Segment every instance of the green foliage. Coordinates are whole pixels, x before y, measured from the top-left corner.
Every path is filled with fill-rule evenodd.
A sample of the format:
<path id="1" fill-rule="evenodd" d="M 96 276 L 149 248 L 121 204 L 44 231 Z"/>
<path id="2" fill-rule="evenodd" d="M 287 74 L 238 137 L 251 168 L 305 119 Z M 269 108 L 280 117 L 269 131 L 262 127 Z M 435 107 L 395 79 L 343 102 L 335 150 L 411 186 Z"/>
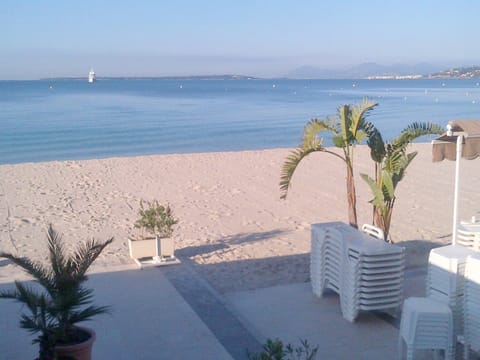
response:
<path id="1" fill-rule="evenodd" d="M 366 127 L 369 138 L 367 143 L 370 148 L 371 157 L 375 164 L 375 179 L 365 174 L 361 174 L 362 179 L 368 183 L 373 195 L 373 199 L 369 201 L 373 206 L 373 219 L 374 225 L 382 229 L 387 240 L 391 223 L 391 219 L 396 198 L 395 193 L 396 187 L 406 174 L 406 170 L 417 154 L 417 152 L 407 153 L 407 148 L 416 138 L 427 135 L 441 134 L 444 130 L 436 124 L 415 122 L 408 126 L 394 139 L 389 143 L 384 142 L 381 135 L 375 127 Z"/>
<path id="2" fill-rule="evenodd" d="M 159 204 L 157 200 L 150 202 L 141 200 L 139 214 L 140 218 L 135 222 L 134 226 L 143 230 L 144 229 L 149 233 L 153 235 L 157 235 L 161 238 L 169 238 L 173 233 L 173 226 L 178 223 L 178 220 L 174 218 L 173 213 L 169 205 L 164 206 Z"/>
<path id="3" fill-rule="evenodd" d="M 101 243 L 92 239 L 78 246 L 76 250 L 69 256 L 65 253 L 61 238 L 50 224 L 47 234 L 49 260 L 47 264 L 26 258 L 13 255 L 9 253 L 1 252 L 0 257 L 8 259 L 32 276 L 41 288 L 29 286 L 17 281 L 15 283 L 15 289 L 0 291 L 0 298 L 12 299 L 25 305 L 28 312 L 21 315 L 20 326 L 33 334 L 39 334 L 33 343 L 39 343 L 40 349 L 40 359 L 52 359 L 53 349 L 56 344 L 66 344 L 74 342 L 80 331 L 75 327 L 76 323 L 88 320 L 95 316 L 109 311 L 109 307 L 92 305 L 93 290 L 85 288 L 83 284 L 87 279 L 86 272 L 107 245 L 112 242 L 113 238 Z"/>
<path id="4" fill-rule="evenodd" d="M 347 188 L 348 211 L 349 223 L 357 228 L 356 201 L 355 185 L 353 174 L 353 165 L 354 145 L 362 143 L 365 139 L 369 139 L 369 129 L 374 128 L 370 123 L 365 120 L 367 116 L 378 104 L 365 98 L 362 103 L 358 105 L 343 105 L 338 108 L 337 117 L 333 118 L 327 118 L 323 120 L 313 119 L 305 125 L 302 144 L 288 156 L 282 168 L 280 182 L 281 198 L 285 200 L 289 188 L 290 188 L 293 175 L 301 161 L 310 154 L 314 152 L 323 152 L 337 157 L 343 161 L 346 165 L 347 177 L 346 190 Z M 332 137 L 332 141 L 335 147 L 342 149 L 343 155 L 337 153 L 329 150 L 323 146 L 323 139 L 317 135 L 323 131 L 327 131 L 331 133 Z"/>
<path id="5" fill-rule="evenodd" d="M 309 344 L 307 340 L 301 340 L 301 346 L 294 348 L 289 344 L 285 346 L 281 340 L 277 339 L 273 340 L 267 339 L 266 343 L 262 346 L 263 350 L 262 352 L 252 354 L 248 353 L 249 360 L 302 360 L 300 359 L 309 360 L 314 360 L 318 351 L 318 346 L 312 349 L 311 349 Z"/>

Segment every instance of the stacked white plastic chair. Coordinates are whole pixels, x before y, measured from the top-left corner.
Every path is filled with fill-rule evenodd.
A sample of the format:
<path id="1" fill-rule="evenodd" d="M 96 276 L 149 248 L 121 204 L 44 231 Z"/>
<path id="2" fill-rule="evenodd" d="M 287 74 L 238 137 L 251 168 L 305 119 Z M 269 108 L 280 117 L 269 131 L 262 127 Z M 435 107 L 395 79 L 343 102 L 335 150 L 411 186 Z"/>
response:
<path id="1" fill-rule="evenodd" d="M 457 231 L 456 244 L 459 245 L 475 249 L 475 250 L 479 250 L 479 246 L 476 234 L 470 231 L 462 229 L 463 228 L 458 228 Z"/>
<path id="2" fill-rule="evenodd" d="M 471 222 L 466 221 L 462 221 L 458 226 L 457 230 L 456 245 L 459 245 L 471 248 L 477 251 L 480 251 L 480 223 L 475 221 L 475 216 Z"/>
<path id="3" fill-rule="evenodd" d="M 323 249 L 324 239 L 326 235 L 324 229 L 319 229 L 315 232 L 312 228 L 311 233 L 311 240 L 310 263 L 310 275 L 312 290 L 315 295 L 319 297 L 322 295 L 323 289 Z"/>
<path id="4" fill-rule="evenodd" d="M 402 301 L 405 252 L 403 248 L 374 239 L 343 223 L 338 222 L 312 225 L 311 279 L 313 292 L 318 296 L 322 296 L 324 289 L 328 288 L 333 290 L 340 295 L 342 313 L 345 319 L 353 322 L 361 310 L 381 310 L 396 311 L 400 306 Z"/>
<path id="5" fill-rule="evenodd" d="M 463 334 L 464 279 L 467 257 L 476 253 L 471 249 L 466 247 L 454 245 L 448 245 L 430 250 L 428 269 L 427 282 L 427 296 L 448 305 L 452 311 L 454 322 L 454 329 L 453 336 L 456 340 L 456 337 Z"/>
<path id="6" fill-rule="evenodd" d="M 404 302 L 400 327 L 399 345 L 400 349 L 400 358 L 403 359 L 404 355 L 404 344 L 407 348 L 407 360 L 413 360 L 416 350 L 445 350 L 445 359 L 453 359 L 454 348 L 452 335 L 453 331 L 453 320 L 452 313 L 448 305 L 429 298 L 411 297 Z"/>
<path id="7" fill-rule="evenodd" d="M 312 228 L 311 247 L 311 255 L 310 274 L 313 293 L 317 296 L 321 297 L 325 288 L 329 288 L 339 294 L 340 292 L 340 278 L 342 262 L 342 235 L 337 229 L 333 228 L 322 227 Z"/>
<path id="8" fill-rule="evenodd" d="M 363 224 L 362 227 L 362 231 L 368 235 L 369 235 L 377 239 L 386 241 L 385 236 L 383 230 L 379 228 L 369 224 Z"/>
<path id="9" fill-rule="evenodd" d="M 403 281 L 405 261 L 405 253 L 402 247 L 387 244 L 367 236 L 360 236 L 350 228 L 343 229 L 345 242 L 344 247 L 344 268 L 342 273 L 341 302 L 343 317 L 350 321 L 354 321 L 360 311 L 379 310 L 395 312 L 399 309 L 403 299 Z"/>
<path id="10" fill-rule="evenodd" d="M 466 360 L 468 360 L 470 356 L 470 348 L 478 352 L 480 351 L 480 253 L 479 253 L 468 256 L 465 270 L 464 293 L 464 340 L 465 344 L 464 355 Z"/>

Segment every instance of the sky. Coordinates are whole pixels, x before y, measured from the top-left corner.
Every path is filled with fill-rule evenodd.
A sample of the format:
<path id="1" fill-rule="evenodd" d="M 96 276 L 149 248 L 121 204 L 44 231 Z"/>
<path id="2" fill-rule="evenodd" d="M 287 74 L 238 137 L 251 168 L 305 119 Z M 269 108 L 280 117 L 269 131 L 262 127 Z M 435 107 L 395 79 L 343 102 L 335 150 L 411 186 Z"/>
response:
<path id="1" fill-rule="evenodd" d="M 1 0 L 0 8 L 0 79 L 34 79 L 48 77 L 85 76 L 92 67 L 99 76 L 175 76 L 221 74 L 238 74 L 265 77 L 283 76 L 301 65 L 335 69 L 348 67 L 366 62 L 374 62 L 384 65 L 399 63 L 413 64 L 423 62 L 444 66 L 461 66 L 480 65 L 479 29 L 480 1 L 454 0 L 287 0 L 157 0 L 116 1 Z"/>

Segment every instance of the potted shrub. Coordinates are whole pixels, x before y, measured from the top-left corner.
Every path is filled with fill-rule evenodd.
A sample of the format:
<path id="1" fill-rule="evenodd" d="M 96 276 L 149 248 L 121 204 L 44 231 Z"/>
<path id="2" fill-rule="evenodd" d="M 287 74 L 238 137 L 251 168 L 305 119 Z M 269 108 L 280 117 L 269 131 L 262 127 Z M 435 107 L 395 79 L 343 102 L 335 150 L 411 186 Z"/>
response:
<path id="1" fill-rule="evenodd" d="M 162 261 L 169 258 L 174 258 L 174 241 L 172 237 L 173 231 L 173 226 L 179 221 L 173 217 L 173 213 L 169 205 L 163 206 L 156 200 L 149 202 L 142 200 L 140 203 L 139 218 L 134 224 L 135 228 L 140 229 L 141 233 L 139 237 L 135 238 L 129 238 L 129 242 L 130 256 L 134 259 L 138 259 L 150 257 L 157 261 Z"/>
<path id="2" fill-rule="evenodd" d="M 26 258 L 17 256 L 4 252 L 0 252 L 0 257 L 8 259 L 31 275 L 38 286 L 31 286 L 22 282 L 15 281 L 16 289 L 0 291 L 0 298 L 12 299 L 24 304 L 28 312 L 21 315 L 20 326 L 26 329 L 31 333 L 39 335 L 32 341 L 39 344 L 39 360 L 46 360 L 67 358 L 80 360 L 91 359 L 91 351 L 95 336 L 95 331 L 75 324 L 91 319 L 95 315 L 108 312 L 110 307 L 102 306 L 96 306 L 92 304 L 93 290 L 85 288 L 83 284 L 87 279 L 86 272 L 105 247 L 112 242 L 113 238 L 101 243 L 93 239 L 82 244 L 68 257 L 65 251 L 60 237 L 50 224 L 47 233 L 49 260 L 47 264 Z"/>

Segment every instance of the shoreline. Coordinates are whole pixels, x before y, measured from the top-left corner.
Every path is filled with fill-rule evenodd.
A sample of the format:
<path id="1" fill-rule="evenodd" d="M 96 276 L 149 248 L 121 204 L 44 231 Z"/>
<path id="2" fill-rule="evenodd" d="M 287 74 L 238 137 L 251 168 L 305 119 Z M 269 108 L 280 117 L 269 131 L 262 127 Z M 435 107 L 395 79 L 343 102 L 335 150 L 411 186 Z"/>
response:
<path id="1" fill-rule="evenodd" d="M 291 149 L 278 149 L 155 155 L 0 165 L 0 249 L 36 258 L 45 256 L 45 229 L 50 222 L 63 236 L 68 245 L 94 237 L 101 240 L 114 236 L 115 240 L 96 261 L 93 271 L 106 271 L 135 265 L 128 255 L 127 237 L 131 235 L 141 199 L 168 202 L 179 220 L 174 235 L 176 243 L 176 256 L 189 262 L 221 292 L 248 289 L 309 280 L 310 224 L 333 221 L 347 221 L 347 207 L 345 193 L 345 170 L 341 161 L 325 154 L 313 154 L 304 160 L 294 176 L 287 200 L 280 200 L 279 180 L 281 167 Z M 454 162 L 432 163 L 431 158 L 431 144 L 417 143 L 411 147 L 419 152 L 397 190 L 397 199 L 393 216 L 391 232 L 393 240 L 407 248 L 407 267 L 424 266 L 430 248 L 449 243 L 451 237 L 453 198 Z M 459 219 L 468 219 L 479 211 L 476 187 L 480 180 L 480 174 L 476 161 L 462 161 Z M 370 192 L 358 173 L 372 173 L 372 165 L 366 145 L 356 147 L 355 177 L 357 189 L 358 225 L 371 222 Z M 12 264 L 0 263 L 0 282 L 10 282 L 22 275 Z"/>
<path id="2" fill-rule="evenodd" d="M 294 147 L 286 147 L 271 147 L 250 149 L 228 150 L 216 150 L 192 152 L 169 152 L 134 154 L 117 155 L 113 156 L 76 158 L 62 159 L 56 159 L 20 162 L 4 163 L 0 162 L 0 166 L 30 165 L 49 163 L 74 162 L 97 161 L 115 159 L 124 159 L 139 158 L 157 156 L 172 156 L 199 155 L 233 153 L 245 152 L 246 153 L 250 152 L 273 151 L 290 151 L 296 148 Z M 432 139 L 431 140 L 416 142 L 413 144 L 431 144 Z M 356 145 L 359 148 L 366 146 L 366 144 Z M 326 146 L 326 148 L 337 149 L 333 146 Z M 300 144 L 300 137 L 298 142 Z"/>

